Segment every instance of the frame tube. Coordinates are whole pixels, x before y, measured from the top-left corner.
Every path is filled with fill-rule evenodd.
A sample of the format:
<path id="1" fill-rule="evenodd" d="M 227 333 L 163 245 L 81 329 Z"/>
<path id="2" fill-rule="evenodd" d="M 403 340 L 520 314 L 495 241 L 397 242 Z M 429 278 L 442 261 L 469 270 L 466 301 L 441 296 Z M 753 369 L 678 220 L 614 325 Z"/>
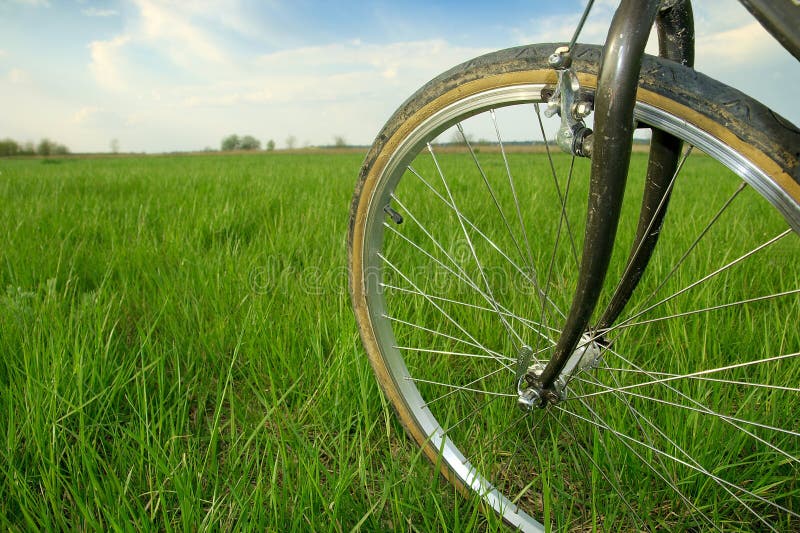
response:
<path id="1" fill-rule="evenodd" d="M 609 304 L 594 326 L 600 332 L 610 327 L 620 315 L 638 284 L 656 247 L 671 194 L 670 187 L 678 167 L 683 144 L 675 137 L 665 132 L 654 129 L 652 133 L 645 189 L 635 239 L 631 249 L 626 267 Z M 694 63 L 694 33 L 693 16 L 690 0 L 679 0 L 666 9 L 662 8 L 656 18 L 660 57 L 692 67 Z"/>
<path id="2" fill-rule="evenodd" d="M 552 357 L 538 380 L 546 399 L 558 398 L 552 387 L 578 343 L 589 322 L 599 297 L 612 252 L 628 170 L 634 126 L 633 113 L 642 55 L 660 4 L 660 0 L 623 0 L 612 21 L 604 49 L 595 99 L 595 126 L 588 213 L 578 284 L 572 306 Z"/>

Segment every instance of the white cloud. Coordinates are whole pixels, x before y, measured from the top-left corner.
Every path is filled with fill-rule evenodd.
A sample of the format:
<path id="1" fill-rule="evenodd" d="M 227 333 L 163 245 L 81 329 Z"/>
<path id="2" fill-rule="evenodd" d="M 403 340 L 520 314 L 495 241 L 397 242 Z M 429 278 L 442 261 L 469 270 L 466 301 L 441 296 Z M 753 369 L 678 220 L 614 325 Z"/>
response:
<path id="1" fill-rule="evenodd" d="M 8 81 L 14 84 L 22 84 L 28 82 L 30 78 L 29 74 L 26 71 L 19 68 L 12 68 L 8 73 L 7 77 Z"/>
<path id="2" fill-rule="evenodd" d="M 197 95 L 186 97 L 181 104 L 191 108 L 200 107 L 224 107 L 236 105 L 243 103 L 245 99 L 242 94 L 236 93 L 211 96 L 212 95 Z"/>
<path id="3" fill-rule="evenodd" d="M 88 106 L 80 109 L 74 114 L 73 118 L 73 122 L 77 124 L 84 124 L 100 111 L 102 110 L 98 107 L 92 106 Z"/>
<path id="4" fill-rule="evenodd" d="M 522 28 L 514 28 L 512 32 L 519 44 L 561 42 L 568 42 L 572 37 L 580 18 L 581 13 L 576 13 L 541 16 L 528 20 Z M 583 28 L 577 42 L 586 43 L 603 43 L 608 31 L 610 21 L 616 6 L 605 2 L 595 2 L 593 9 Z"/>
<path id="5" fill-rule="evenodd" d="M 218 69 L 212 64 L 198 65 L 184 84 L 173 79 L 142 76 L 140 71 L 113 70 L 136 45 L 132 36 L 129 40 L 95 42 L 95 74 L 108 85 L 125 86 L 125 91 L 115 96 L 114 107 L 126 110 L 124 123 L 117 126 L 115 135 L 132 149 L 163 150 L 163 138 L 168 136 L 170 149 L 190 149 L 219 143 L 218 135 L 232 131 L 280 140 L 291 134 L 314 143 L 330 143 L 334 135 L 344 135 L 349 142 L 368 143 L 394 108 L 423 83 L 445 69 L 486 50 L 454 46 L 443 40 L 393 43 L 382 45 L 351 41 L 323 46 L 305 47 L 254 57 L 232 57 L 226 69 Z M 72 114 L 73 121 L 79 121 L 83 131 L 102 127 L 112 132 L 108 115 L 93 104 Z M 135 129 L 141 139 L 129 137 Z M 173 131 L 176 124 L 181 124 L 180 131 Z"/>
<path id="6" fill-rule="evenodd" d="M 90 70 L 96 81 L 102 86 L 108 89 L 115 90 L 121 90 L 126 87 L 126 84 L 120 67 L 124 65 L 124 60 L 120 51 L 130 42 L 130 37 L 126 35 L 122 35 L 107 41 L 92 41 L 89 46 L 91 57 Z"/>
<path id="7" fill-rule="evenodd" d="M 751 14 L 738 2 L 733 2 L 730 0 L 705 0 L 702 2 L 693 2 L 693 8 L 697 35 L 700 36 L 707 33 L 717 33 L 743 26 L 755 20 Z"/>
<path id="8" fill-rule="evenodd" d="M 330 143 L 334 135 L 344 135 L 349 142 L 362 144 L 370 142 L 388 116 L 404 99 L 421 85 L 445 69 L 487 51 L 482 49 L 455 46 L 443 40 L 379 44 L 367 44 L 355 41 L 285 50 L 261 56 L 255 60 L 238 62 L 234 76 L 219 78 L 211 83 L 183 87 L 179 92 L 183 96 L 172 95 L 173 101 L 177 99 L 178 108 L 168 112 L 187 116 L 202 117 L 221 131 L 236 131 L 279 140 L 291 134 L 314 143 Z M 181 108 L 192 108 L 191 113 L 181 112 Z M 216 138 L 203 144 L 216 144 Z"/>
<path id="9" fill-rule="evenodd" d="M 754 21 L 748 24 L 723 31 L 699 36 L 697 42 L 697 50 L 698 62 L 706 65 L 727 66 L 737 66 L 752 65 L 756 62 L 763 62 L 764 58 L 770 59 L 769 50 L 775 45 L 758 22 Z"/>
<path id="10" fill-rule="evenodd" d="M 119 11 L 112 9 L 105 9 L 92 7 L 81 10 L 83 15 L 91 17 L 99 17 L 101 18 L 117 16 L 119 15 Z"/>
<path id="11" fill-rule="evenodd" d="M 142 37 L 154 45 L 163 48 L 174 62 L 186 68 L 193 68 L 202 63 L 211 62 L 220 63 L 225 60 L 225 55 L 215 41 L 211 34 L 192 22 L 192 17 L 187 15 L 179 6 L 192 6 L 191 2 L 183 3 L 178 5 L 170 4 L 157 0 L 135 0 L 140 12 Z"/>
<path id="12" fill-rule="evenodd" d="M 332 73 L 377 74 L 388 79 L 405 76 L 415 78 L 433 75 L 444 69 L 487 51 L 486 49 L 453 46 L 443 39 L 382 44 L 364 44 L 359 41 L 339 44 L 298 48 L 264 55 L 257 59 L 258 69 L 273 74 L 280 73 L 306 73 L 320 78 Z"/>
<path id="13" fill-rule="evenodd" d="M 75 126 L 78 131 L 86 132 L 90 131 L 115 132 L 125 131 L 129 125 L 126 116 L 115 111 L 99 105 L 86 105 L 71 114 L 71 123 Z"/>
<path id="14" fill-rule="evenodd" d="M 217 43 L 213 32 L 207 31 L 195 23 L 193 15 L 199 9 L 192 3 L 175 3 L 162 0 L 134 0 L 140 17 L 127 25 L 125 32 L 110 39 L 94 41 L 89 44 L 91 59 L 89 67 L 94 79 L 103 88 L 116 91 L 128 89 L 137 90 L 136 82 L 143 83 L 142 79 L 151 79 L 157 76 L 152 73 L 152 65 L 164 60 L 175 67 L 174 72 L 189 72 L 196 76 L 214 78 L 213 69 L 222 70 L 230 63 L 230 58 Z M 107 17 L 117 15 L 115 10 L 88 8 L 83 10 L 84 16 Z M 133 60 L 133 52 L 147 54 L 154 60 L 151 64 Z M 141 92 L 152 93 L 155 89 L 149 88 L 145 91 L 140 86 Z M 220 13 L 225 10 L 219 6 Z M 212 13 L 209 7 L 208 16 Z"/>
<path id="15" fill-rule="evenodd" d="M 420 85 L 444 69 L 479 54 L 485 50 L 453 46 L 442 40 L 382 44 L 381 45 L 352 42 L 285 50 L 262 56 L 252 61 L 241 61 L 232 66 L 232 74 L 227 77 L 207 77 L 214 82 L 181 88 L 180 105 L 191 108 L 252 106 L 258 104 L 276 104 L 311 103 L 315 105 L 354 102 L 361 102 L 366 99 L 385 100 L 389 91 L 402 93 L 391 104 L 397 104 Z"/>
<path id="16" fill-rule="evenodd" d="M 179 3 L 182 17 L 194 19 L 198 23 L 204 23 L 234 31 L 239 34 L 254 38 L 260 38 L 264 36 L 265 28 L 253 23 L 252 18 L 248 13 L 241 0 L 196 0 L 192 2 Z M 263 12 L 281 4 L 275 0 L 262 0 L 257 3 L 258 11 Z M 166 8 L 175 11 L 176 5 L 172 3 L 167 3 Z"/>

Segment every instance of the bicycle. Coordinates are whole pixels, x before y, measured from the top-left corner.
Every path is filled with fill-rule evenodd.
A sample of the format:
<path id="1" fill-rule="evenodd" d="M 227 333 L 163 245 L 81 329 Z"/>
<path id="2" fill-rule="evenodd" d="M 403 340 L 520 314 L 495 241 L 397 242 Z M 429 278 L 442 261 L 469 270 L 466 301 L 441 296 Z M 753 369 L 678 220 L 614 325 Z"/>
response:
<path id="1" fill-rule="evenodd" d="M 693 70 L 694 39 L 691 6 L 687 0 L 621 0 L 604 47 L 576 44 L 590 1 L 570 43 L 531 45 L 490 53 L 449 70 L 422 87 L 399 108 L 377 136 L 361 170 L 353 200 L 348 241 L 351 296 L 362 340 L 381 388 L 411 436 L 451 483 L 501 515 L 510 526 L 533 531 L 554 528 L 800 530 L 800 284 L 800 130 L 753 99 Z M 765 28 L 800 60 L 800 8 L 797 1 L 740 0 Z M 660 58 L 643 54 L 652 25 L 658 29 Z"/>

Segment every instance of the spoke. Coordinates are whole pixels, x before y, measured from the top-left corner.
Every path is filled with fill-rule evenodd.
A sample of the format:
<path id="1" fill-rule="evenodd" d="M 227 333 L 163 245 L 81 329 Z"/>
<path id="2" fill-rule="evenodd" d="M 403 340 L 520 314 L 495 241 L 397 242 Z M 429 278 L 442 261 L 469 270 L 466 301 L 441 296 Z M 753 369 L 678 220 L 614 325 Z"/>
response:
<path id="1" fill-rule="evenodd" d="M 474 463 L 476 455 L 482 455 L 482 451 L 489 448 L 498 440 L 507 434 L 529 416 L 529 413 L 523 413 L 500 432 L 496 434 L 487 442 L 479 445 L 475 451 L 469 454 L 464 456 L 470 463 Z M 522 444 L 524 439 L 518 438 L 514 438 L 515 446 L 514 452 L 509 456 L 516 454 Z M 528 428 L 528 431 L 531 432 L 538 428 L 544 418 L 544 415 L 536 421 L 532 427 Z M 487 404 L 494 400 L 494 398 L 487 403 Z M 448 431 L 454 427 L 451 426 Z M 513 502 L 516 503 L 516 497 Z M 535 441 L 532 442 L 536 445 Z"/>
<path id="2" fill-rule="evenodd" d="M 689 379 L 727 384 L 739 386 L 744 386 L 777 390 L 800 393 L 800 388 L 760 383 L 755 383 L 743 381 L 739 381 L 716 378 L 710 378 L 703 376 L 690 376 Z M 610 372 L 627 373 L 646 375 L 650 377 L 656 376 L 660 376 L 672 378 L 681 378 L 685 376 L 677 374 L 653 371 L 646 371 L 615 367 L 604 366 L 603 369 Z"/>
<path id="3" fill-rule="evenodd" d="M 464 222 L 468 225 L 476 232 L 494 249 L 522 276 L 535 287 L 537 283 L 514 261 L 491 239 L 475 224 L 467 217 L 463 217 Z M 455 209 L 446 198 L 439 193 L 427 180 L 412 167 L 408 166 L 408 170 L 415 176 L 438 198 L 448 207 L 455 212 Z M 548 302 L 563 319 L 566 316 L 555 304 L 552 300 L 548 299 Z M 392 193 L 391 197 L 396 200 L 396 196 Z M 546 296 L 543 292 L 539 296 Z"/>
<path id="4" fill-rule="evenodd" d="M 657 206 L 651 215 L 646 229 L 642 232 L 638 242 L 621 276 L 617 288 L 617 292 L 621 289 L 627 281 L 631 273 L 632 268 L 640 263 L 639 259 L 639 255 L 650 236 L 654 226 L 659 219 L 663 220 L 661 213 L 665 208 L 670 197 L 676 181 L 686 161 L 693 150 L 694 146 L 690 144 L 679 162 L 669 182 L 665 188 Z M 646 208 L 643 204 L 642 210 L 643 215 Z M 649 246 L 649 253 L 652 253 L 652 247 Z M 661 230 L 661 223 L 658 228 L 657 233 Z M 647 261 L 643 264 L 646 268 Z M 628 297 L 633 293 L 631 292 Z"/>
<path id="5" fill-rule="evenodd" d="M 553 248 L 553 252 L 550 259 L 546 281 L 546 287 L 549 289 L 552 280 L 553 268 L 554 270 L 556 256 L 559 245 L 562 232 L 563 224 L 566 219 L 565 207 L 562 205 L 561 217 L 560 217 L 557 229 L 555 241 Z M 568 194 L 573 175 L 575 157 L 572 157 L 568 176 L 566 192 Z M 540 323 L 546 323 L 549 318 L 549 314 L 545 306 L 543 305 L 541 310 Z"/>
<path id="6" fill-rule="evenodd" d="M 659 284 L 646 299 L 644 299 L 634 312 L 637 312 L 640 308 L 649 304 L 654 299 L 656 295 L 672 277 L 679 268 L 708 232 L 715 224 L 738 196 L 747 186 L 747 182 L 742 182 L 735 192 L 731 195 L 715 214 L 672 268 L 668 274 L 663 278 Z"/>
<path id="7" fill-rule="evenodd" d="M 633 406 L 623 394 L 615 394 L 614 397 L 623 403 L 634 419 L 641 435 L 646 438 L 649 444 L 654 445 L 651 435 L 645 429 L 642 425 L 642 421 L 648 426 L 654 429 L 659 433 L 672 442 L 648 417 L 633 407 Z M 603 385 L 598 378 L 597 373 L 593 372 L 585 372 L 586 375 L 597 384 Z M 610 372 L 608 373 L 617 388 L 621 386 L 615 374 Z M 661 458 L 657 456 L 657 461 L 664 472 L 668 471 Z M 694 506 L 683 494 L 679 494 L 684 501 L 694 508 Z M 602 361 L 604 370 L 607 370 L 605 361 Z M 581 391 L 583 391 L 583 384 L 579 382 Z M 687 457 L 689 455 L 684 453 Z"/>
<path id="8" fill-rule="evenodd" d="M 739 429 L 746 431 L 737 424 L 744 424 L 753 426 L 779 433 L 787 434 L 796 437 L 800 437 L 800 433 L 790 430 L 776 427 L 765 424 L 723 414 L 712 410 L 705 406 L 699 408 L 649 396 L 629 391 L 626 387 L 614 388 L 598 382 L 597 383 L 578 377 L 577 379 L 586 383 L 591 383 L 603 388 L 609 392 L 616 393 L 622 392 L 625 395 L 674 407 L 685 410 L 713 416 L 722 420 L 733 423 Z M 800 462 L 800 459 L 792 456 L 786 452 L 781 450 L 782 454 L 789 459 L 795 462 Z M 587 393 L 580 398 L 586 398 L 596 395 L 592 393 Z"/>
<path id="9" fill-rule="evenodd" d="M 643 520 L 629 502 L 627 498 L 620 488 L 621 482 L 618 473 L 618 469 L 612 467 L 612 472 L 616 474 L 615 479 L 612 481 L 601 466 L 596 462 L 585 446 L 577 445 L 576 447 L 581 451 L 612 488 L 617 495 L 622 501 L 635 518 L 635 521 L 642 525 Z M 572 442 L 577 442 L 576 433 L 568 429 L 559 418 L 553 416 L 554 419 L 571 438 Z M 601 445 L 606 452 L 605 456 L 607 459 L 610 455 L 603 439 L 599 439 Z M 570 421 L 570 425 L 574 426 L 574 417 L 568 417 Z"/>
<path id="10" fill-rule="evenodd" d="M 641 423 L 641 421 L 658 433 L 675 448 L 679 450 L 683 455 L 696 464 L 700 466 L 696 460 L 663 432 L 660 428 L 647 417 L 633 406 L 624 395 L 618 393 L 613 395 L 620 401 L 623 402 L 636 421 L 636 423 L 642 436 L 647 439 L 649 446 L 655 446 L 651 434 L 645 430 Z M 624 445 L 630 450 L 658 476 L 670 486 L 678 495 L 695 513 L 699 513 L 705 520 L 718 530 L 720 529 L 709 518 L 706 514 L 699 510 L 696 506 L 671 480 L 667 480 L 665 476 L 658 472 L 656 468 L 637 453 L 630 446 L 623 442 Z M 591 408 L 585 400 L 580 400 L 580 403 L 598 419 L 602 418 Z M 669 470 L 663 462 L 661 456 L 657 455 L 656 459 L 663 472 L 667 473 Z M 586 375 L 595 380 L 592 385 L 605 385 L 600 382 L 595 373 L 587 372 Z M 611 373 L 610 375 L 619 388 L 619 383 L 615 375 Z M 581 384 L 581 390 L 583 390 L 582 382 Z"/>
<path id="11" fill-rule="evenodd" d="M 521 259 L 528 262 L 535 289 L 537 293 L 541 293 L 537 280 L 537 274 L 534 265 L 530 245 L 522 221 L 517 194 L 510 171 L 508 171 L 508 175 L 514 200 L 525 240 L 527 248 L 528 256 L 526 257 L 515 234 L 512 229 L 507 217 L 498 200 L 494 190 L 489 181 L 487 176 L 479 162 L 471 143 L 465 134 L 461 123 L 459 122 L 457 127 L 472 157 L 474 163 L 492 199 L 496 209 L 501 217 L 506 229 L 510 236 Z M 490 114 L 497 127 L 494 111 Z M 500 146 L 502 152 L 503 146 L 501 141 Z M 505 152 L 503 151 L 504 161 L 505 159 Z M 508 165 L 506 161 L 507 170 Z"/>
<path id="12" fill-rule="evenodd" d="M 511 265 L 512 265 L 516 271 L 525 277 L 530 281 L 534 282 L 528 277 L 528 273 L 509 257 L 507 253 L 503 250 L 481 230 L 468 217 L 464 217 L 464 221 L 475 231 Z M 411 166 L 407 166 L 408 170 L 419 180 L 441 201 L 450 209 L 455 212 L 456 208 L 451 204 L 449 200 L 440 193 L 418 172 Z M 392 193 L 391 198 L 399 202 L 396 195 Z"/>
<path id="13" fill-rule="evenodd" d="M 484 409 L 496 401 L 501 398 L 505 395 L 495 394 L 490 399 L 474 408 L 468 413 L 459 420 L 453 424 L 442 430 L 445 435 L 463 423 L 471 418 L 478 412 Z M 514 394 L 509 396 L 515 396 Z"/>
<path id="14" fill-rule="evenodd" d="M 583 398 L 598 396 L 612 392 L 620 392 L 646 386 L 665 383 L 681 379 L 693 378 L 723 371 L 776 361 L 793 358 L 800 356 L 800 352 L 787 354 L 741 363 L 680 375 L 670 376 L 658 379 L 654 379 L 640 383 L 625 386 L 611 390 L 602 391 L 585 394 Z M 609 349 L 607 350 L 622 359 L 625 363 L 633 365 L 618 353 Z M 641 371 L 650 376 L 651 372 Z"/>
<path id="15" fill-rule="evenodd" d="M 485 293 L 469 276 L 463 269 L 430 234 L 425 227 L 421 225 L 413 215 L 401 202 L 397 201 L 398 204 L 418 225 L 429 237 L 437 248 L 442 252 L 459 272 L 456 272 L 389 224 L 384 222 L 384 226 L 418 251 L 461 281 L 465 283 L 473 289 L 489 303 L 492 304 L 492 296 Z M 517 318 L 526 326 L 537 334 L 549 339 L 545 333 L 530 326 L 535 322 L 518 317 L 503 306 L 495 302 L 494 306 L 487 309 L 493 313 L 501 312 L 504 316 Z M 414 291 L 397 288 L 397 289 L 424 297 L 441 301 L 455 303 L 461 305 L 471 305 L 442 297 L 434 296 L 418 290 Z M 484 309 L 478 306 L 473 306 L 477 308 Z M 383 284 L 381 285 L 385 287 L 390 287 Z"/>
<path id="16" fill-rule="evenodd" d="M 455 199 L 435 154 L 432 146 L 429 142 L 427 147 L 438 173 L 457 216 L 463 235 L 466 240 L 473 258 L 477 266 L 489 297 L 489 302 L 495 310 L 498 317 L 512 339 L 516 338 L 520 346 L 525 344 L 523 340 L 501 313 L 498 307 L 488 279 L 483 266 L 478 256 L 463 220 L 463 215 L 456 205 Z"/>
<path id="17" fill-rule="evenodd" d="M 652 451 L 659 457 L 664 456 L 673 460 L 696 471 L 707 473 L 699 464 L 693 466 L 666 452 L 630 436 L 615 430 L 605 423 L 599 415 L 586 404 L 582 402 L 595 420 L 588 419 L 577 414 L 557 406 L 556 407 L 576 418 L 580 419 L 597 427 L 608 431 L 613 435 L 646 466 L 663 481 L 692 509 L 695 514 L 699 514 L 706 522 L 719 531 L 719 527 L 683 493 L 677 485 L 660 472 L 644 457 L 631 446 L 630 441 Z M 756 514 L 739 497 L 734 494 L 721 483 L 710 474 L 706 474 L 711 478 L 752 513 Z"/>
<path id="18" fill-rule="evenodd" d="M 433 244 L 448 260 L 459 272 L 456 272 L 436 258 L 432 254 L 410 239 L 391 225 L 384 221 L 384 226 L 415 249 L 427 257 L 478 292 L 488 303 L 490 300 L 490 296 L 485 294 L 477 284 L 466 272 L 461 265 L 457 262 L 437 239 L 428 231 L 427 227 L 420 222 L 409 208 L 395 196 L 391 196 L 398 205 L 415 223 L 425 234 Z"/>
<path id="19" fill-rule="evenodd" d="M 427 383 L 436 385 L 451 389 L 451 391 L 424 403 L 419 407 L 428 407 L 432 404 L 446 398 L 459 391 L 466 391 L 499 396 L 517 398 L 518 394 L 490 392 L 479 389 L 469 388 L 473 385 L 497 374 L 504 370 L 501 367 L 475 379 L 464 385 L 457 385 L 411 377 L 409 376 L 405 378 L 407 381 Z"/>
<path id="20" fill-rule="evenodd" d="M 549 142 L 547 139 L 541 116 L 540 107 L 537 102 L 534 106 L 546 150 L 553 180 L 561 208 L 562 214 L 566 227 L 571 246 L 576 268 L 578 268 L 580 263 L 578 258 L 577 249 L 569 221 L 566 212 L 566 197 L 562 194 L 550 148 Z M 571 162 L 574 163 L 574 155 Z"/>
<path id="21" fill-rule="evenodd" d="M 697 508 L 693 502 L 688 498 L 673 481 L 669 479 L 637 451 L 626 441 L 619 439 L 619 442 L 632 453 L 648 468 L 677 494 L 684 502 L 688 506 L 696 513 L 700 515 L 713 527 L 718 530 L 720 530 L 707 515 Z M 586 401 L 581 399 L 580 402 L 585 409 L 597 420 L 602 420 L 598 413 L 591 408 Z M 659 465 L 666 470 L 659 456 Z M 568 410 L 560 409 L 565 412 L 571 414 Z M 607 423 L 602 426 L 608 427 Z"/>
<path id="22" fill-rule="evenodd" d="M 799 462 L 798 458 L 794 457 L 788 453 L 736 423 L 732 417 L 728 417 L 712 410 L 698 401 L 671 386 L 668 382 L 675 380 L 672 378 L 665 378 L 660 380 L 655 380 L 649 383 L 658 383 L 664 386 L 669 390 L 677 394 L 702 410 L 703 413 L 712 415 L 727 423 L 761 443 L 777 452 L 793 462 Z M 759 361 L 754 361 L 732 365 L 723 368 L 695 373 L 695 375 L 700 374 L 735 368 L 740 368 L 767 361 L 782 360 L 798 356 L 800 353 L 796 353 L 773 357 Z M 605 394 L 609 392 L 618 392 L 647 384 L 646 383 L 617 388 L 613 391 L 601 391 L 597 393 L 590 393 L 583 396 L 583 398 Z M 609 349 L 609 352 L 613 354 L 627 364 L 641 370 L 638 366 L 629 361 L 619 353 Z M 681 379 L 687 376 L 680 376 L 674 379 Z M 751 422 L 746 422 L 749 424 L 756 424 Z M 579 400 L 583 403 L 583 399 Z"/>
<path id="23" fill-rule="evenodd" d="M 506 172 L 515 207 L 519 225 L 522 233 L 528 256 L 528 261 L 535 279 L 537 274 L 533 268 L 533 255 L 525 224 L 523 220 L 520 204 L 513 177 L 503 143 L 502 138 L 496 116 L 495 112 L 492 108 L 490 112 L 491 119 L 495 130 Z M 540 292 L 538 285 L 536 287 L 537 292 Z"/>
<path id="24" fill-rule="evenodd" d="M 404 351 L 411 351 L 441 355 L 447 355 L 460 357 L 484 359 L 491 359 L 495 361 L 496 357 L 491 355 L 456 352 L 444 350 L 440 350 L 425 348 L 410 346 L 403 346 L 395 345 L 393 348 Z M 513 361 L 513 358 L 505 357 L 506 360 Z"/>
<path id="25" fill-rule="evenodd" d="M 538 103 L 534 105 L 541 133 L 543 137 L 553 180 L 558 195 L 561 211 L 553 252 L 551 257 L 545 284 L 545 295 L 542 305 L 539 321 L 541 323 L 546 322 L 548 315 L 545 302 L 549 300 L 549 294 L 554 266 L 562 229 L 562 223 L 566 224 L 567 231 L 571 246 L 576 268 L 580 268 L 575 244 L 566 212 L 566 202 L 565 198 L 562 194 L 549 145 L 544 128 L 539 105 Z M 518 365 L 518 378 L 524 373 L 528 366 L 529 361 L 521 361 Z M 571 181 L 574 164 L 574 156 L 571 161 L 568 185 Z M 540 345 L 539 340 L 537 340 L 536 351 L 539 351 Z"/>
<path id="26" fill-rule="evenodd" d="M 418 219 L 404 203 L 396 196 L 392 194 L 392 200 L 404 211 L 425 234 L 433 244 L 459 272 L 456 272 L 389 224 L 385 222 L 384 226 L 421 253 L 443 268 L 448 272 L 471 287 L 491 305 L 493 312 L 501 312 L 506 316 L 516 316 L 498 302 L 494 301 L 492 296 L 486 294 L 464 270 L 461 266 L 447 251 L 444 247 Z M 545 338 L 550 342 L 554 342 L 542 330 L 530 325 L 536 323 L 519 317 L 520 321 L 536 334 Z M 426 298 L 436 298 L 420 291 L 416 293 Z"/>
<path id="27" fill-rule="evenodd" d="M 507 317 L 518 321 L 527 327 L 532 331 L 542 336 L 554 345 L 555 341 L 545 335 L 539 328 L 548 330 L 552 333 L 559 333 L 558 329 L 539 324 L 532 320 L 520 316 L 511 312 L 502 306 L 500 306 L 501 312 Z M 491 313 L 495 313 L 494 309 L 449 298 L 431 295 L 426 296 L 436 300 Z M 425 297 L 427 294 L 410 289 L 383 283 L 379 286 L 393 291 Z"/>
<path id="28" fill-rule="evenodd" d="M 482 350 L 488 354 L 492 354 L 493 352 L 479 342 L 459 323 L 454 319 L 432 299 L 426 298 L 427 301 L 435 308 L 452 324 L 471 341 L 478 345 Z M 392 263 L 380 253 L 375 254 L 416 290 L 420 290 L 415 284 Z M 503 362 L 499 357 L 495 359 L 502 365 L 510 370 L 513 374 L 515 372 Z"/>
<path id="29" fill-rule="evenodd" d="M 408 381 L 411 381 L 417 383 L 425 383 L 451 389 L 455 392 L 461 391 L 466 392 L 471 392 L 483 394 L 500 397 L 505 397 L 516 398 L 517 394 L 492 392 L 484 390 L 448 383 L 441 382 L 419 378 L 409 377 L 404 378 Z M 421 405 L 421 407 L 428 407 L 432 404 L 452 394 L 452 392 L 431 400 Z M 469 383 L 468 385 L 472 384 L 492 376 L 500 371 L 502 369 L 498 369 Z"/>
<path id="30" fill-rule="evenodd" d="M 529 416 L 529 413 L 523 413 L 510 424 L 500 432 L 493 436 L 491 440 L 483 445 L 483 447 L 487 447 L 495 443 L 498 439 L 506 434 L 513 429 Z M 540 417 L 534 424 L 532 427 L 528 428 L 528 431 L 533 431 L 538 428 L 544 418 L 545 417 Z M 514 439 L 519 443 L 521 439 Z"/>
<path id="31" fill-rule="evenodd" d="M 477 233 L 493 248 L 510 264 L 522 275 L 526 277 L 529 281 L 533 281 L 528 277 L 528 273 L 513 260 L 509 256 L 506 252 L 502 249 L 490 238 L 474 223 L 462 213 L 464 222 L 473 230 Z M 450 202 L 413 167 L 409 165 L 406 169 L 410 172 L 441 201 L 444 205 L 455 213 L 457 209 Z M 398 201 L 395 192 L 389 196 L 396 201 Z"/>
<path id="32" fill-rule="evenodd" d="M 794 512 L 777 503 L 770 501 L 763 497 L 715 475 L 701 467 L 695 466 L 669 453 L 654 447 L 649 446 L 635 438 L 615 430 L 607 425 L 596 420 L 591 420 L 557 405 L 556 408 L 572 416 L 610 432 L 618 437 L 648 449 L 654 453 L 661 455 L 696 472 L 703 474 L 721 485 L 725 485 L 790 515 L 800 518 L 800 514 Z M 775 529 L 739 498 L 735 497 L 739 502 L 768 527 L 773 530 Z"/>
<path id="33" fill-rule="evenodd" d="M 463 343 L 469 346 L 486 351 L 487 349 L 479 344 L 441 332 L 413 323 L 385 314 L 383 314 L 382 318 L 413 328 L 458 342 Z M 494 357 L 494 359 L 499 360 L 506 357 L 494 351 L 490 350 L 487 352 Z"/>
<path id="34" fill-rule="evenodd" d="M 789 228 L 776 236 L 723 266 L 675 293 L 665 298 L 612 327 L 602 331 L 603 335 L 607 334 L 632 322 L 637 318 L 658 307 L 680 295 L 704 283 L 710 279 L 752 256 L 778 241 L 782 238 L 792 233 L 792 229 Z"/>
<path id="35" fill-rule="evenodd" d="M 418 223 L 417 224 L 422 230 L 453 265 L 459 271 L 456 272 L 436 258 L 429 252 L 400 232 L 390 224 L 384 222 L 384 226 L 415 249 L 443 268 L 448 272 L 474 289 L 487 299 L 488 297 L 469 276 L 450 254 L 444 250 L 443 246 L 429 233 L 425 227 Z M 417 219 L 398 200 L 398 204 L 403 207 L 404 211 L 417 223 Z"/>
<path id="36" fill-rule="evenodd" d="M 565 219 L 563 205 L 562 208 L 562 214 L 559 220 L 553 251 L 549 263 L 545 286 L 548 291 L 551 285 L 553 271 L 557 252 L 559 245 L 562 228 L 562 224 Z M 544 323 L 548 321 L 549 317 L 544 301 L 540 313 L 540 323 Z M 518 365 L 518 378 L 521 377 L 521 373 L 527 370 L 528 365 L 526 360 L 525 364 Z M 568 182 L 568 186 L 571 181 L 574 164 L 574 156 L 571 162 Z M 537 339 L 536 352 L 540 352 L 540 343 Z"/>
<path id="37" fill-rule="evenodd" d="M 638 326 L 673 319 L 727 308 L 777 298 L 794 294 L 800 294 L 800 288 L 788 291 L 747 299 L 729 303 L 712 306 L 701 309 L 693 310 L 667 316 L 644 320 L 636 322 L 629 322 L 623 323 L 613 329 L 625 329 L 631 327 Z"/>

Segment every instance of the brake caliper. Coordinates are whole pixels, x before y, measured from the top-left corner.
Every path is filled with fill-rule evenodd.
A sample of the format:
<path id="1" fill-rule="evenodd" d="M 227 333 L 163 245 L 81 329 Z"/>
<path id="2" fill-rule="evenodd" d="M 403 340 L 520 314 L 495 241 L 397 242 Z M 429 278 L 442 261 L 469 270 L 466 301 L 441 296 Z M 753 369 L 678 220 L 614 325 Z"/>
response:
<path id="1" fill-rule="evenodd" d="M 586 126 L 583 119 L 591 113 L 593 108 L 591 100 L 583 96 L 577 75 L 571 67 L 571 57 L 570 50 L 566 47 L 560 47 L 549 58 L 550 65 L 554 67 L 558 74 L 558 82 L 552 95 L 548 100 L 545 116 L 550 117 L 556 114 L 560 115 L 561 121 L 556 140 L 559 146 L 564 152 L 581 157 L 590 157 L 592 146 L 592 130 Z"/>

